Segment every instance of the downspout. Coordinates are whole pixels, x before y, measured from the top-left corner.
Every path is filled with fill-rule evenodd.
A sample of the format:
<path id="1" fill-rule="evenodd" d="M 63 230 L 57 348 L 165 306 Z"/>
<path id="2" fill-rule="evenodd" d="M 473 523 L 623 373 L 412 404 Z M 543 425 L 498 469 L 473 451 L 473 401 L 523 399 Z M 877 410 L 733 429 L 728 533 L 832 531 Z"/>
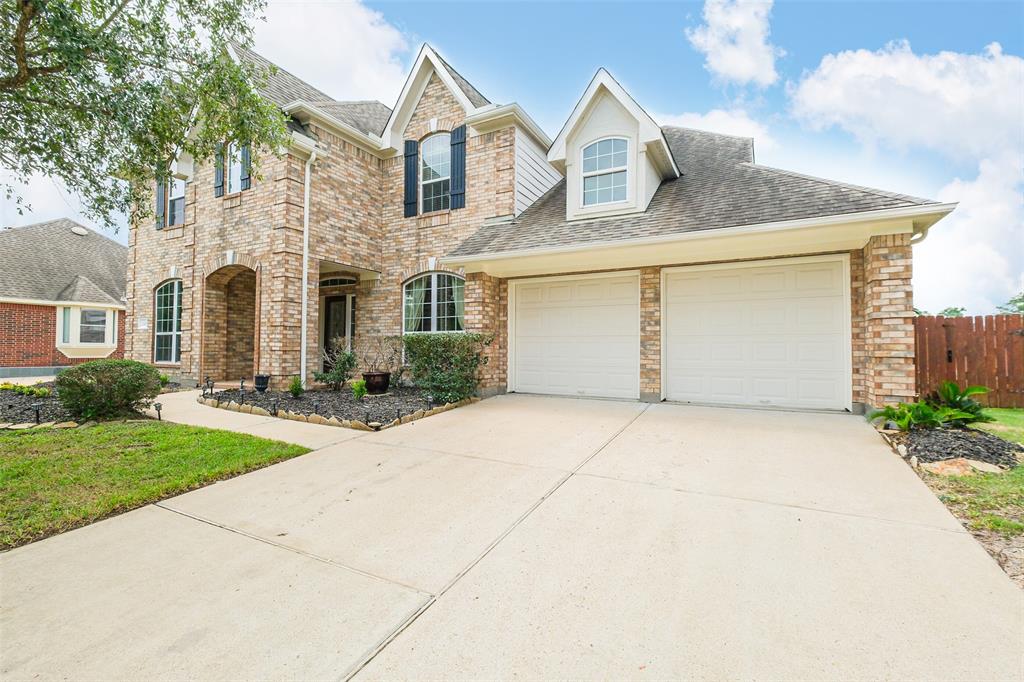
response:
<path id="1" fill-rule="evenodd" d="M 309 239 L 309 230 L 311 175 L 311 167 L 317 156 L 315 148 L 310 151 L 310 155 L 305 164 L 304 177 L 303 237 L 303 259 L 301 288 L 301 318 L 300 341 L 300 376 L 304 387 L 306 379 L 306 360 L 308 339 L 307 328 L 308 313 Z"/>

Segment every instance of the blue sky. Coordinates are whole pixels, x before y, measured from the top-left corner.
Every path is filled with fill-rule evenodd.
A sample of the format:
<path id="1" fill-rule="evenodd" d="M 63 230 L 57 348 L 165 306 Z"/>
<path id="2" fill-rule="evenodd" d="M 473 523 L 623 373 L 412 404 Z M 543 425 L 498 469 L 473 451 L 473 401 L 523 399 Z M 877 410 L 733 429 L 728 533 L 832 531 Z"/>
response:
<path id="1" fill-rule="evenodd" d="M 961 304 L 974 314 L 988 313 L 1024 286 L 1024 179 L 1024 2 L 811 2 L 737 3 L 733 0 L 680 3 L 327 2 L 270 0 L 266 21 L 256 28 L 256 50 L 339 99 L 378 99 L 392 106 L 420 42 L 428 41 L 495 103 L 518 101 L 553 138 L 598 66 L 605 66 L 659 122 L 754 136 L 757 162 L 865 185 L 962 204 L 915 249 L 915 301 L 930 311 Z M 36 214 L 19 218 L 9 207 L 0 212 L 0 223 L 19 224 L 75 213 L 75 197 L 42 178 L 29 189 Z"/>

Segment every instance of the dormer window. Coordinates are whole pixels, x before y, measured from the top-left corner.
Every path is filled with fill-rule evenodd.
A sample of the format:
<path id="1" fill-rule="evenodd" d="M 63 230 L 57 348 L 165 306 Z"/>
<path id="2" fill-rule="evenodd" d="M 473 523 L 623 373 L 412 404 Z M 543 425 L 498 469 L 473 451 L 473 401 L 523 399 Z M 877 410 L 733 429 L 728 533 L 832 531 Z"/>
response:
<path id="1" fill-rule="evenodd" d="M 450 209 L 451 150 L 450 135 L 446 133 L 439 133 L 428 138 L 422 143 L 421 152 L 421 171 L 420 175 L 421 195 L 421 214 Z"/>
<path id="2" fill-rule="evenodd" d="M 583 149 L 582 162 L 583 206 L 589 206 L 627 201 L 627 157 L 628 141 L 623 138 L 606 138 L 590 144 Z"/>

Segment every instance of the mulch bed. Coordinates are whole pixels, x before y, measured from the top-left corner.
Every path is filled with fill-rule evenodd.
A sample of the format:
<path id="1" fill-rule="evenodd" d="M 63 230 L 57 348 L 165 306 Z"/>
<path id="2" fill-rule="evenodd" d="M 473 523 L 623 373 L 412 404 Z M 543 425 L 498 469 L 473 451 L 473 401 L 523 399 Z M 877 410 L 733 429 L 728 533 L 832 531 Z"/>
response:
<path id="1" fill-rule="evenodd" d="M 357 420 L 368 424 L 373 422 L 388 423 L 400 416 L 407 415 L 418 410 L 438 406 L 430 403 L 422 390 L 410 387 L 391 388 L 387 394 L 376 396 L 367 395 L 362 401 L 356 401 L 350 389 L 344 388 L 338 391 L 324 390 L 310 390 L 297 399 L 285 391 L 271 390 L 261 393 L 251 390 L 240 392 L 237 388 L 214 393 L 213 398 L 219 401 L 231 401 L 258 406 L 273 413 L 275 400 L 278 411 L 288 411 L 305 415 L 318 414 L 325 418 L 335 417 L 339 419 Z"/>
<path id="2" fill-rule="evenodd" d="M 9 390 L 0 390 L 0 423 L 18 423 L 35 422 L 35 414 L 32 404 L 40 403 L 40 422 L 63 421 L 69 421 L 73 418 L 61 405 L 52 391 L 49 397 L 41 397 L 19 394 Z M 52 385 L 48 387 L 52 389 Z"/>
<path id="3" fill-rule="evenodd" d="M 894 441 L 906 445 L 908 454 L 916 456 L 920 462 L 935 462 L 957 458 L 963 458 L 981 461 L 1004 467 L 1014 467 L 1024 461 L 1024 447 L 983 431 L 966 428 L 942 428 L 940 429 L 915 429 L 909 432 L 894 434 Z"/>

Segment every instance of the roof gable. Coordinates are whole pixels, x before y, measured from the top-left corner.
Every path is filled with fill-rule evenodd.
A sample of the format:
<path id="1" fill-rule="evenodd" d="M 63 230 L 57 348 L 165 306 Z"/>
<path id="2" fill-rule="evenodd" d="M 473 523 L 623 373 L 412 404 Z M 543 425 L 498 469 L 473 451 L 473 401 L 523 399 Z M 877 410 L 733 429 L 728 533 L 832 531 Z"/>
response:
<path id="1" fill-rule="evenodd" d="M 490 102 L 439 56 L 428 44 L 424 44 L 419 53 L 381 135 L 384 144 L 398 150 L 402 143 L 402 134 L 412 116 L 432 76 L 436 75 L 452 94 L 468 116 L 483 107 L 489 106 Z"/>
<path id="2" fill-rule="evenodd" d="M 0 230 L 0 262 L 18 264 L 12 267 L 0 267 L 0 298 L 120 305 L 125 295 L 128 248 L 66 218 L 26 226 Z"/>
<path id="3" fill-rule="evenodd" d="M 548 154 L 548 161 L 564 170 L 567 152 L 567 141 L 585 120 L 593 105 L 603 96 L 610 96 L 638 123 L 640 142 L 647 145 L 648 156 L 654 160 L 662 175 L 666 179 L 680 176 L 680 172 L 668 143 L 660 127 L 653 119 L 604 68 L 600 68 L 591 81 L 552 144 Z"/>

